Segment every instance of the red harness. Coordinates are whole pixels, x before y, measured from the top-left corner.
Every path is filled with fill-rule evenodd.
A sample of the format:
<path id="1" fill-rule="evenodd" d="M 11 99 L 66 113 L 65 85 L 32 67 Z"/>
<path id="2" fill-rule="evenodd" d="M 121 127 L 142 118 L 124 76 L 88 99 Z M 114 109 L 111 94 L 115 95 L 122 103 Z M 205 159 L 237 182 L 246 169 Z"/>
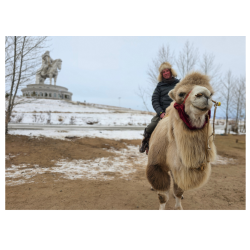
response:
<path id="1" fill-rule="evenodd" d="M 187 94 L 187 95 L 184 100 L 182 104 L 179 104 L 175 102 L 174 104 L 174 108 L 178 111 L 179 115 L 182 120 L 190 130 L 200 129 L 202 128 L 197 128 L 192 126 L 190 123 L 189 117 L 185 112 L 185 102 L 187 98 L 191 92 L 192 90 Z M 205 126 L 208 121 L 207 116 L 204 123 L 205 124 L 201 127 L 203 128 Z M 208 111 L 209 119 L 211 116 L 211 110 Z"/>

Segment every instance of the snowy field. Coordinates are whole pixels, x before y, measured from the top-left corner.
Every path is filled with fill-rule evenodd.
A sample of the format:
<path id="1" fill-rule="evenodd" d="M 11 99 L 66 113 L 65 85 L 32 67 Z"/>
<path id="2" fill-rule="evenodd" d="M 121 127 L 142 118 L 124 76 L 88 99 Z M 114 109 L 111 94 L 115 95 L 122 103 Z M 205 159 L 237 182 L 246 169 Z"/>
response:
<path id="1" fill-rule="evenodd" d="M 13 110 L 11 118 L 11 123 L 42 124 L 48 124 L 61 125 L 65 124 L 70 125 L 99 125 L 110 126 L 123 125 L 132 126 L 130 125 L 139 126 L 143 126 L 149 123 L 152 118 L 152 114 L 145 114 L 146 112 L 104 105 L 87 104 L 67 101 L 63 100 L 50 100 L 29 98 L 30 103 L 25 103 L 17 105 Z"/>
<path id="2" fill-rule="evenodd" d="M 147 126 L 150 122 L 154 114 L 141 111 L 124 108 L 102 105 L 83 103 L 61 100 L 50 100 L 30 98 L 26 98 L 27 102 L 16 106 L 13 110 L 10 124 L 30 124 L 63 125 L 82 125 L 91 127 L 92 125 L 105 126 Z M 113 139 L 141 139 L 143 131 L 137 130 L 113 130 L 115 131 L 86 129 L 79 131 L 72 131 L 65 129 L 56 129 L 54 130 L 9 130 L 10 134 L 34 136 L 42 136 L 60 139 L 65 139 L 66 136 L 89 137 L 99 137 Z M 223 120 L 218 120 L 215 129 L 215 134 L 224 134 L 224 129 Z"/>

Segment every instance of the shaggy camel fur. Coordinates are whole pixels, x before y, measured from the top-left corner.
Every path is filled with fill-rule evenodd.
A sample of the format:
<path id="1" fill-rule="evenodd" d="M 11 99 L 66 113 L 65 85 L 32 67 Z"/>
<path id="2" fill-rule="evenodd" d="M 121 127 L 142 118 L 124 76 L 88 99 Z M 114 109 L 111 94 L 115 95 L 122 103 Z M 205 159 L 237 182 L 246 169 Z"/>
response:
<path id="1" fill-rule="evenodd" d="M 149 144 L 148 163 L 146 173 L 148 180 L 154 189 L 157 190 L 160 203 L 160 209 L 165 209 L 165 205 L 169 198 L 170 180 L 170 174 L 174 184 L 174 195 L 176 200 L 175 209 L 182 209 L 181 200 L 184 191 L 202 186 L 206 183 L 210 175 L 211 169 L 210 161 L 216 160 L 216 149 L 212 137 L 208 137 L 212 134 L 212 126 L 208 123 L 204 124 L 207 115 L 212 106 L 212 102 L 211 98 L 213 91 L 207 76 L 194 71 L 188 75 L 176 85 L 174 89 L 169 92 L 169 96 L 174 100 L 166 110 L 166 116 L 158 124 L 151 137 Z M 196 127 L 194 130 L 190 130 L 180 117 L 178 112 L 174 107 L 174 103 L 181 104 L 185 101 L 185 113 L 188 115 L 191 126 Z"/>

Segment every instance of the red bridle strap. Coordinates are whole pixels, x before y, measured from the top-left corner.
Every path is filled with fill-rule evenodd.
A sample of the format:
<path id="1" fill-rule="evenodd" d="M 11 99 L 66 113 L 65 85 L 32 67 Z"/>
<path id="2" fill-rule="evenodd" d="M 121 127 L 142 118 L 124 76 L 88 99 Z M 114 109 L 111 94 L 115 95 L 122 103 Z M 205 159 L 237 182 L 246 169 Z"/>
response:
<path id="1" fill-rule="evenodd" d="M 187 95 L 184 100 L 182 104 L 184 105 L 187 98 L 191 92 L 192 90 L 187 94 Z"/>

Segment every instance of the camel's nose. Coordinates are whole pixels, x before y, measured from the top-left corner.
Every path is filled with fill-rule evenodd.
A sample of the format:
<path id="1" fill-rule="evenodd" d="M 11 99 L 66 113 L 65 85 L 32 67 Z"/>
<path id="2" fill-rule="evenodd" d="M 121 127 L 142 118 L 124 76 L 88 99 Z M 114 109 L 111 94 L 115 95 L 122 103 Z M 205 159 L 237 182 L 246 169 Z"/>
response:
<path id="1" fill-rule="evenodd" d="M 201 98 L 201 97 L 206 98 L 203 100 L 207 103 L 205 104 L 208 105 L 209 97 L 204 93 L 199 93 L 195 95 L 196 97 Z"/>
<path id="2" fill-rule="evenodd" d="M 199 97 L 203 96 L 203 94 L 201 93 L 199 93 L 194 96 Z"/>
<path id="3" fill-rule="evenodd" d="M 209 99 L 209 98 L 206 94 L 202 93 L 197 93 L 199 94 L 194 95 L 199 98 L 203 96 L 204 97 L 207 99 Z"/>

